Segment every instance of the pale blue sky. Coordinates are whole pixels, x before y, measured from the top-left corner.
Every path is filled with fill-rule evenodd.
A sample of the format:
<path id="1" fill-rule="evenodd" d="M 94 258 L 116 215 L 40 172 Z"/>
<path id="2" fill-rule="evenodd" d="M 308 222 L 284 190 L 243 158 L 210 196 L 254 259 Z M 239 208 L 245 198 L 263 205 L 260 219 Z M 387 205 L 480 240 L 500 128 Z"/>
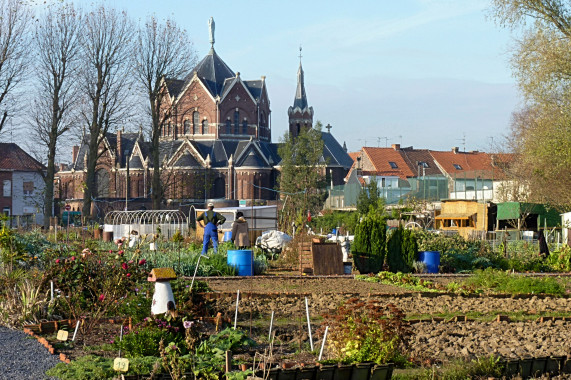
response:
<path id="1" fill-rule="evenodd" d="M 299 44 L 303 46 L 303 62 L 308 100 L 315 110 L 315 118 L 333 126 L 332 133 L 353 152 L 364 145 L 375 146 L 401 142 L 403 146 L 446 150 L 463 144 L 462 137 L 466 136 L 466 150 L 489 150 L 492 135 L 496 143 L 508 131 L 511 112 L 518 106 L 518 97 L 510 71 L 508 50 L 511 39 L 509 31 L 500 29 L 486 17 L 489 2 L 484 0 L 454 0 L 286 1 L 104 0 L 104 3 L 126 11 L 136 20 L 144 20 L 150 13 L 162 18 L 170 17 L 189 32 L 199 57 L 203 57 L 209 49 L 207 21 L 212 15 L 216 23 L 216 51 L 234 71 L 239 71 L 244 79 L 256 79 L 265 74 L 270 97 L 272 113 L 273 138 L 276 142 L 287 129 L 287 109 L 293 102 L 298 64 Z"/>

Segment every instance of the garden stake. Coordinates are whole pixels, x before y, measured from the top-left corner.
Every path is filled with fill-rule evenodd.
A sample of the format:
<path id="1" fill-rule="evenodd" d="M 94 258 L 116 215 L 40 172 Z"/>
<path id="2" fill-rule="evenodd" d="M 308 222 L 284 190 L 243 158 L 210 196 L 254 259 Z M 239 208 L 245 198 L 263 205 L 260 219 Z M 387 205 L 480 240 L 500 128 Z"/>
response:
<path id="1" fill-rule="evenodd" d="M 320 361 L 322 360 L 322 356 L 326 340 L 328 331 L 328 326 L 326 326 L 322 343 L 319 356 L 318 359 L 318 361 Z"/>
<path id="2" fill-rule="evenodd" d="M 50 302 L 53 302 L 54 294 L 54 285 L 53 281 L 50 281 L 50 291 L 51 297 Z"/>
<path id="3" fill-rule="evenodd" d="M 308 333 L 310 341 L 310 346 L 312 352 L 314 349 L 313 341 L 312 336 L 310 320 L 310 317 L 308 305 L 308 300 L 306 296 L 305 299 L 306 312 L 308 328 Z"/>
<path id="4" fill-rule="evenodd" d="M 268 339 L 271 340 L 272 331 L 274 316 L 274 310 L 272 310 L 271 317 L 269 332 L 269 334 Z"/>
<path id="5" fill-rule="evenodd" d="M 74 333 L 72 339 L 72 341 L 75 341 L 76 336 L 80 322 L 80 320 L 77 320 L 76 323 L 76 325 Z"/>
<path id="6" fill-rule="evenodd" d="M 123 325 L 121 325 L 120 334 L 120 338 L 119 353 L 118 355 L 120 359 L 121 357 L 121 346 L 123 345 L 121 345 L 123 333 Z"/>
<path id="7" fill-rule="evenodd" d="M 192 292 L 193 284 L 195 280 L 196 275 L 199 265 L 202 255 L 199 255 L 198 259 L 194 273 L 191 283 L 190 290 L 190 292 Z"/>
<path id="8" fill-rule="evenodd" d="M 235 330 L 237 325 L 238 309 L 239 300 L 240 294 L 240 290 L 238 289 L 237 293 L 236 304 L 235 313 L 234 326 L 234 330 Z"/>

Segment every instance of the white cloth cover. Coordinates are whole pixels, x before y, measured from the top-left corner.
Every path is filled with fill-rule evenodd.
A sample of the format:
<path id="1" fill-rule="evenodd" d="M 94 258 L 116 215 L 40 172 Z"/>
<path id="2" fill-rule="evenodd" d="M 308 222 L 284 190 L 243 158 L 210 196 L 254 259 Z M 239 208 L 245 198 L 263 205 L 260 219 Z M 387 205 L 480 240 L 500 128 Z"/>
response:
<path id="1" fill-rule="evenodd" d="M 257 245 L 267 249 L 283 249 L 292 239 L 290 236 L 280 231 L 273 230 L 271 231 L 265 232 L 262 236 L 258 237 L 256 243 Z"/>

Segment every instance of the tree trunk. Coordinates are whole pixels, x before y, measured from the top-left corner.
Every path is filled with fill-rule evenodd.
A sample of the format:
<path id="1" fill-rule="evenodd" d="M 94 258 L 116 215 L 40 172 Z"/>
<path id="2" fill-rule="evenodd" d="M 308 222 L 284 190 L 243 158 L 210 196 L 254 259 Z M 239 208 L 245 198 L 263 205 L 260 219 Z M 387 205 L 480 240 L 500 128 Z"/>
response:
<path id="1" fill-rule="evenodd" d="M 152 139 L 152 145 L 153 149 L 151 150 L 153 166 L 153 170 L 151 192 L 152 206 L 153 210 L 158 210 L 161 208 L 162 190 L 161 181 L 160 162 L 159 139 L 159 133 L 155 130 Z"/>
<path id="2" fill-rule="evenodd" d="M 84 218 L 92 219 L 91 210 L 92 197 L 94 192 L 93 186 L 95 186 L 95 171 L 97 163 L 98 146 L 97 141 L 99 139 L 93 139 L 93 136 L 89 144 L 89 148 L 87 160 L 84 164 L 87 169 L 85 177 L 85 185 L 83 188 L 84 193 L 83 200 L 83 208 L 82 210 Z"/>
<path id="3" fill-rule="evenodd" d="M 45 185 L 44 204 L 44 228 L 47 230 L 49 227 L 50 219 L 53 215 L 53 204 L 54 186 L 55 166 L 55 162 L 56 146 L 55 142 L 50 142 L 48 153 L 47 172 L 44 178 Z"/>

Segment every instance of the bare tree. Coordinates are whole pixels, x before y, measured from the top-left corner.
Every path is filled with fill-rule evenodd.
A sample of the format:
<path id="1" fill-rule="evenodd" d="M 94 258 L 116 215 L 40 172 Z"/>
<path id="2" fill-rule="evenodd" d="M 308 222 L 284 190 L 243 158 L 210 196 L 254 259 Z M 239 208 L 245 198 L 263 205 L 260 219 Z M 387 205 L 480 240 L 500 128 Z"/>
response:
<path id="1" fill-rule="evenodd" d="M 12 116 L 11 113 L 17 105 L 17 96 L 15 89 L 25 76 L 26 72 L 29 48 L 29 35 L 27 28 L 32 16 L 30 9 L 20 0 L 0 0 L 0 133 L 4 127 L 7 119 Z"/>
<path id="2" fill-rule="evenodd" d="M 88 146 L 87 151 L 87 159 L 85 163 L 86 173 L 84 192 L 83 215 L 87 217 L 91 217 L 91 204 L 95 186 L 96 168 L 98 159 L 106 150 L 99 148 L 110 128 L 126 120 L 130 111 L 129 103 L 132 80 L 131 70 L 132 50 L 132 39 L 134 35 L 134 29 L 131 21 L 124 12 L 120 13 L 112 9 L 107 9 L 102 6 L 86 14 L 83 24 L 85 28 L 81 38 L 82 52 L 82 60 L 81 90 L 85 99 L 83 114 L 88 131 L 85 142 Z"/>
<path id="3" fill-rule="evenodd" d="M 33 134 L 36 141 L 40 142 L 42 151 L 47 152 L 47 170 L 44 179 L 45 183 L 44 204 L 44 225 L 47 229 L 49 223 L 49 218 L 52 214 L 54 189 L 55 159 L 60 137 L 69 130 L 73 122 L 72 113 L 76 104 L 77 94 L 77 81 L 80 46 L 79 41 L 81 30 L 80 17 L 72 6 L 62 6 L 58 8 L 50 8 L 37 24 L 34 39 L 36 55 L 36 67 L 38 90 L 32 111 Z"/>
<path id="4" fill-rule="evenodd" d="M 161 181 L 159 141 L 160 135 L 164 126 L 171 118 L 176 105 L 176 100 L 169 95 L 167 88 L 168 81 L 181 77 L 189 72 L 196 62 L 196 56 L 186 31 L 178 27 L 174 21 L 168 20 L 160 24 L 155 17 L 151 17 L 139 31 L 135 49 L 135 71 L 137 79 L 148 98 L 148 109 L 151 120 L 150 132 L 151 140 L 151 157 L 153 168 L 153 172 L 151 188 L 151 196 L 154 210 L 160 208 L 160 203 L 164 193 L 164 187 Z"/>

